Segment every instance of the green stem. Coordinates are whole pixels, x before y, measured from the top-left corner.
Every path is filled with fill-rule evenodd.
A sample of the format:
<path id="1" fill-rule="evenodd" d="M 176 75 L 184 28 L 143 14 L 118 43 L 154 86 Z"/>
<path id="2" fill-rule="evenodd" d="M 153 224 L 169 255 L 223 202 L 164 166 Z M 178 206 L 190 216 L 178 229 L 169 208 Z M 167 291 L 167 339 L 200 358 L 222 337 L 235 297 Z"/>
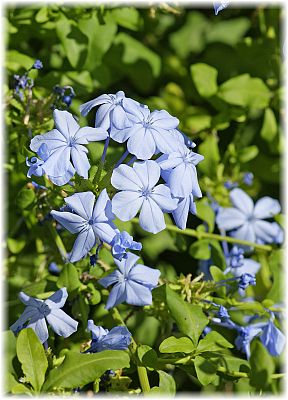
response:
<path id="1" fill-rule="evenodd" d="M 230 371 L 228 370 L 223 367 L 218 367 L 217 370 L 219 372 L 221 372 L 234 377 L 245 378 L 250 378 L 250 377 L 249 373 L 240 372 L 236 371 Z M 281 374 L 272 374 L 271 377 L 273 379 L 279 379 L 286 376 L 285 375 L 284 373 L 279 373 Z"/>
<path id="2" fill-rule="evenodd" d="M 268 245 L 263 245 L 231 237 L 227 236 L 224 236 L 217 234 L 205 232 L 199 232 L 195 230 L 191 229 L 188 229 L 182 230 L 173 225 L 169 224 L 166 224 L 166 228 L 170 231 L 182 234 L 187 236 L 199 238 L 198 239 L 204 238 L 213 239 L 219 241 L 225 241 L 229 243 L 234 243 L 241 244 L 246 246 L 253 247 L 260 250 L 269 252 L 272 251 L 272 247 Z M 139 223 L 139 218 L 135 218 L 130 221 L 133 223 Z"/>
<path id="3" fill-rule="evenodd" d="M 272 283 L 270 277 L 271 276 L 270 271 L 269 265 L 267 257 L 267 254 L 260 252 L 259 251 L 258 258 L 261 265 L 261 268 L 259 272 L 259 277 L 263 286 L 266 291 L 269 291 L 271 287 Z"/>
<path id="4" fill-rule="evenodd" d="M 67 259 L 67 252 L 63 242 L 61 238 L 57 232 L 55 227 L 48 223 L 48 228 L 51 235 L 54 240 L 54 241 L 61 256 L 66 262 Z"/>
<path id="5" fill-rule="evenodd" d="M 138 375 L 140 383 L 142 390 L 143 393 L 146 394 L 150 391 L 150 386 L 147 371 L 145 367 L 143 366 L 139 366 L 138 364 L 137 369 Z M 111 315 L 115 322 L 119 325 L 121 325 L 126 326 L 117 308 L 114 307 L 111 311 Z M 137 350 L 137 345 L 133 337 L 131 338 L 130 351 L 134 357 Z"/>

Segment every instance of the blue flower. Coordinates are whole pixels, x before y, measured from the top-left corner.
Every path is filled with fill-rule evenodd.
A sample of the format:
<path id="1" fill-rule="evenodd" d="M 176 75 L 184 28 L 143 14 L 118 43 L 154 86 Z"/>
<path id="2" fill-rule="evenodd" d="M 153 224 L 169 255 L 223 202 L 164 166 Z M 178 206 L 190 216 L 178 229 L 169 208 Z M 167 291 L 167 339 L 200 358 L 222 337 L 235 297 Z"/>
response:
<path id="1" fill-rule="evenodd" d="M 42 166 L 44 162 L 45 161 L 41 160 L 34 156 L 29 160 L 27 156 L 26 159 L 26 164 L 29 168 L 27 175 L 28 178 L 31 178 L 32 175 L 38 176 L 39 177 L 45 174 L 44 169 L 43 171 Z"/>
<path id="2" fill-rule="evenodd" d="M 229 314 L 227 310 L 224 306 L 220 305 L 218 310 L 217 315 L 220 319 L 226 321 L 224 320 L 230 319 L 230 318 Z"/>
<path id="3" fill-rule="evenodd" d="M 111 203 L 105 188 L 100 194 L 95 204 L 95 195 L 91 192 L 86 192 L 76 193 L 73 195 L 64 199 L 66 203 L 74 212 L 51 211 L 51 215 L 66 229 L 73 234 L 77 233 L 78 237 L 75 241 L 70 257 L 70 262 L 75 262 L 86 256 L 89 251 L 100 241 L 110 244 L 114 237 L 116 232 L 116 228 L 112 221 L 114 218 L 111 208 Z"/>
<path id="4" fill-rule="evenodd" d="M 133 168 L 122 164 L 112 172 L 111 182 L 113 186 L 122 191 L 115 194 L 112 200 L 112 210 L 118 218 L 124 221 L 132 220 L 140 210 L 139 220 L 140 226 L 148 232 L 157 233 L 166 228 L 163 213 L 172 211 L 176 209 L 178 203 L 178 199 L 172 199 L 170 190 L 167 186 L 162 184 L 155 186 L 160 177 L 160 168 L 155 161 L 149 160 L 149 161 L 134 163 Z"/>
<path id="5" fill-rule="evenodd" d="M 242 352 L 246 353 L 247 359 L 249 359 L 251 354 L 250 349 L 250 344 L 253 339 L 257 336 L 259 336 L 262 332 L 262 328 L 256 324 L 244 327 L 239 327 L 238 330 L 238 335 L 236 339 L 235 338 L 235 342 L 237 349 L 242 351 Z"/>
<path id="6" fill-rule="evenodd" d="M 205 158 L 203 156 L 196 153 L 189 149 L 185 146 L 178 146 L 178 150 L 165 156 L 160 157 L 157 161 L 163 171 L 167 170 L 170 172 L 167 181 L 168 185 L 171 189 L 171 193 L 176 197 L 183 198 L 188 196 L 192 193 L 195 197 L 202 197 L 201 190 L 198 183 L 196 165 Z"/>
<path id="7" fill-rule="evenodd" d="M 233 182 L 229 180 L 225 182 L 224 183 L 224 187 L 228 189 L 229 190 L 230 190 L 239 186 L 237 182 Z"/>
<path id="8" fill-rule="evenodd" d="M 228 231 L 233 230 L 232 236 L 242 240 L 246 240 L 252 242 L 257 242 L 261 241 L 265 243 L 272 243 L 279 232 L 279 226 L 263 220 L 272 217 L 280 212 L 281 208 L 279 202 L 269 197 L 264 197 L 258 200 L 254 206 L 253 200 L 241 189 L 235 188 L 230 193 L 230 198 L 234 208 L 220 208 L 217 215 L 216 220 L 219 228 Z"/>
<path id="9" fill-rule="evenodd" d="M 88 326 L 87 330 L 92 333 L 92 341 L 91 346 L 86 352 L 92 353 L 99 352 L 106 350 L 126 350 L 130 344 L 132 335 L 125 326 L 118 326 L 111 329 L 110 331 L 94 324 L 93 320 L 88 320 Z"/>
<path id="10" fill-rule="evenodd" d="M 88 178 L 88 172 L 90 168 L 90 164 L 87 157 L 88 150 L 83 145 L 93 141 L 105 140 L 108 135 L 107 131 L 100 128 L 85 127 L 81 128 L 70 113 L 65 111 L 54 110 L 53 115 L 56 129 L 44 134 L 35 136 L 31 141 L 30 148 L 33 151 L 38 152 L 42 144 L 46 144 L 49 156 L 41 166 L 47 175 L 53 177 L 64 177 L 72 168 L 76 170 L 79 175 L 86 179 Z M 72 159 L 73 165 L 70 160 L 70 159 Z"/>
<path id="11" fill-rule="evenodd" d="M 260 338 L 260 339 L 263 344 L 267 349 L 272 356 L 279 356 L 283 351 L 286 341 L 284 334 L 275 326 L 273 322 L 273 317 L 263 328 L 263 332 Z"/>
<path id="12" fill-rule="evenodd" d="M 120 261 L 123 259 L 121 258 L 127 258 L 127 251 L 128 249 L 133 250 L 138 250 L 138 251 L 142 249 L 142 244 L 133 240 L 133 237 L 130 235 L 125 231 L 122 231 L 124 232 L 117 233 L 114 238 L 111 244 L 113 246 L 112 247 L 111 251 L 114 258 Z"/>
<path id="13" fill-rule="evenodd" d="M 250 259 L 244 258 L 244 250 L 241 248 L 237 246 L 233 246 L 229 254 L 226 258 L 227 266 L 225 273 L 231 272 L 233 275 L 239 277 L 244 274 L 250 274 L 255 276 L 256 274 L 260 268 L 260 264 L 254 260 Z"/>
<path id="14" fill-rule="evenodd" d="M 254 286 L 256 285 L 256 280 L 255 276 L 254 276 L 249 273 L 244 273 L 243 275 L 239 276 L 238 287 L 242 290 L 246 290 L 249 285 Z"/>
<path id="15" fill-rule="evenodd" d="M 58 266 L 55 262 L 51 262 L 49 265 L 48 270 L 51 274 L 59 275 L 59 274 L 61 271 Z"/>
<path id="16" fill-rule="evenodd" d="M 111 285 L 114 285 L 111 291 L 106 305 L 106 309 L 109 309 L 121 303 L 125 302 L 131 305 L 143 306 L 152 304 L 152 297 L 151 290 L 157 286 L 160 273 L 160 271 L 140 264 L 135 264 L 139 259 L 139 257 L 132 253 L 128 253 L 126 258 L 121 261 L 114 260 L 118 268 L 106 277 L 100 279 L 98 282 L 106 288 Z"/>
<path id="17" fill-rule="evenodd" d="M 41 61 L 37 59 L 36 61 L 35 59 L 34 65 L 33 63 L 32 69 L 36 69 L 38 70 L 43 68 L 43 65 Z"/>
<path id="18" fill-rule="evenodd" d="M 86 116 L 91 110 L 93 107 L 100 106 L 96 113 L 95 126 L 104 128 L 106 131 L 110 128 L 114 128 L 122 130 L 131 125 L 131 123 L 128 118 L 131 107 L 139 107 L 140 103 L 132 99 L 125 97 L 125 93 L 123 91 L 119 91 L 115 94 L 105 94 L 98 97 L 80 106 L 80 111 L 83 116 Z M 111 137 L 116 141 L 121 143 L 126 140 L 122 140 L 122 135 L 115 135 L 111 134 Z"/>
<path id="19" fill-rule="evenodd" d="M 227 8 L 230 3 L 230 1 L 222 1 L 218 2 L 214 2 L 214 7 L 215 15 L 218 15 L 219 12 L 226 8 Z"/>
<path id="20" fill-rule="evenodd" d="M 14 334 L 18 333 L 22 328 L 32 328 L 40 339 L 41 343 L 47 341 L 49 335 L 46 320 L 55 333 L 66 338 L 77 330 L 78 322 L 73 319 L 60 309 L 64 306 L 68 295 L 65 287 L 53 293 L 54 294 L 44 301 L 39 299 L 30 297 L 23 292 L 19 292 L 19 298 L 22 303 L 26 305 L 26 307 L 23 313 L 16 322 L 12 325 L 10 327 Z"/>
<path id="21" fill-rule="evenodd" d="M 253 173 L 249 172 L 248 172 L 244 174 L 243 179 L 243 183 L 249 186 L 251 186 L 253 183 L 254 176 Z"/>

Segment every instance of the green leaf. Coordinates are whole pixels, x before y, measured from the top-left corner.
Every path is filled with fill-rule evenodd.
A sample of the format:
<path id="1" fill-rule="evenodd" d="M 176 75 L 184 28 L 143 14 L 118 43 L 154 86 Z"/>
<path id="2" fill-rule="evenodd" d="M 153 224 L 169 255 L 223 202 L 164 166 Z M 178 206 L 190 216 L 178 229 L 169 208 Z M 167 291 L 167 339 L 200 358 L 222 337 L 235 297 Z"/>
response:
<path id="1" fill-rule="evenodd" d="M 161 343 L 159 347 L 159 351 L 162 353 L 174 353 L 181 352 L 187 354 L 191 353 L 195 348 L 195 346 L 191 340 L 191 339 L 187 337 L 183 337 L 177 338 L 173 336 L 167 338 Z"/>
<path id="2" fill-rule="evenodd" d="M 215 68 L 203 63 L 199 63 L 191 66 L 190 69 L 193 80 L 197 90 L 202 97 L 207 98 L 212 96 L 217 93 L 218 88 L 217 83 L 217 77 L 218 73 Z"/>
<path id="3" fill-rule="evenodd" d="M 43 391 L 48 392 L 52 391 L 55 388 L 74 388 L 80 386 L 82 386 L 94 381 L 102 375 L 106 370 L 111 369 L 115 370 L 122 368 L 128 368 L 130 359 L 127 352 L 119 350 L 106 350 L 99 353 L 93 354 L 81 354 L 77 352 L 70 351 L 67 353 L 63 362 L 60 366 L 51 370 L 43 387 Z"/>
<path id="4" fill-rule="evenodd" d="M 219 383 L 219 377 L 217 374 L 217 367 L 216 365 L 205 358 L 201 356 L 196 356 L 194 362 L 195 369 L 196 371 L 197 377 L 200 383 L 205 386 L 209 384 L 218 385 Z"/>
<path id="5" fill-rule="evenodd" d="M 7 68 L 10 70 L 15 71 L 19 71 L 19 68 L 29 69 L 33 64 L 35 60 L 32 58 L 15 50 L 11 50 L 6 53 L 6 60 Z"/>
<path id="6" fill-rule="evenodd" d="M 138 31 L 142 26 L 143 25 L 143 21 L 137 9 L 133 7 L 120 7 L 122 8 L 117 8 L 112 10 L 111 13 L 115 22 L 119 25 L 123 27 L 134 31 Z"/>
<path id="7" fill-rule="evenodd" d="M 217 136 L 213 134 L 208 134 L 205 139 L 199 146 L 199 152 L 200 154 L 204 154 L 205 156 L 204 160 L 199 163 L 197 167 L 203 174 L 207 175 L 212 178 L 216 176 L 216 172 L 217 166 L 220 160 L 220 155 L 218 147 L 218 138 Z"/>
<path id="8" fill-rule="evenodd" d="M 208 319 L 203 312 L 201 306 L 195 305 L 190 304 L 185 301 L 167 285 L 166 288 L 166 297 L 167 305 L 172 317 L 175 321 L 180 331 L 184 334 L 190 337 L 195 345 L 197 344 L 199 336 L 200 336 L 203 330 L 208 323 Z"/>
<path id="9" fill-rule="evenodd" d="M 206 38 L 208 43 L 219 42 L 227 44 L 232 46 L 237 44 L 242 38 L 249 28 L 251 23 L 249 19 L 244 17 L 231 19 L 225 21 L 221 20 L 213 25 L 207 32 Z"/>
<path id="10" fill-rule="evenodd" d="M 26 240 L 22 239 L 17 239 L 17 240 L 12 238 L 8 238 L 7 241 L 8 248 L 12 253 L 17 254 L 21 252 L 25 246 L 26 242 Z"/>
<path id="11" fill-rule="evenodd" d="M 219 333 L 215 331 L 212 331 L 207 334 L 198 344 L 196 354 L 199 354 L 205 352 L 210 352 L 222 350 L 228 348 L 233 348 L 234 346 L 229 342 Z"/>
<path id="12" fill-rule="evenodd" d="M 97 17 L 98 16 L 92 16 L 91 18 L 79 19 L 78 26 L 80 30 L 88 39 L 87 56 L 83 68 L 93 72 L 94 69 L 101 64 L 103 56 L 110 48 L 115 37 L 117 30 L 117 26 L 109 12 L 104 17 L 105 23 L 101 23 Z"/>
<path id="13" fill-rule="evenodd" d="M 271 381 L 271 376 L 274 372 L 275 366 L 272 358 L 266 349 L 260 341 L 255 341 L 252 348 L 250 360 L 251 370 L 250 380 L 250 384 L 255 387 L 259 390 L 261 389 L 265 389 Z"/>
<path id="14" fill-rule="evenodd" d="M 214 231 L 215 221 L 215 214 L 211 207 L 206 203 L 208 203 L 207 198 L 204 198 L 199 201 L 197 201 L 197 217 L 201 219 L 207 223 L 208 224 L 209 232 L 213 232 Z"/>
<path id="15" fill-rule="evenodd" d="M 16 200 L 18 207 L 22 209 L 26 209 L 27 208 L 33 204 L 36 198 L 34 190 L 26 188 L 21 189 L 17 196 Z"/>
<path id="16" fill-rule="evenodd" d="M 144 366 L 151 370 L 153 370 L 157 368 L 158 361 L 158 357 L 156 351 L 151 348 L 150 346 L 146 345 L 141 345 L 141 344 L 137 346 L 137 354 L 140 361 L 143 365 Z"/>
<path id="17" fill-rule="evenodd" d="M 210 241 L 209 239 L 203 239 L 193 242 L 189 249 L 189 253 L 193 258 L 202 260 L 206 260 L 210 259 L 211 256 Z"/>
<path id="18" fill-rule="evenodd" d="M 17 381 L 12 373 L 9 373 L 5 376 L 7 377 L 5 380 L 5 392 L 15 394 L 24 394 L 24 393 L 28 394 L 28 392 L 31 396 L 32 389 L 31 391 L 28 387 L 21 383 Z"/>
<path id="19" fill-rule="evenodd" d="M 276 302 L 274 303 L 281 302 L 282 300 L 284 295 L 283 272 L 283 266 L 282 264 L 284 260 L 283 250 L 279 249 L 281 250 L 274 250 L 271 254 L 269 258 L 269 266 L 271 270 L 273 278 L 273 283 L 271 288 L 266 297 L 268 299 L 274 300 Z"/>
<path id="20" fill-rule="evenodd" d="M 154 52 L 140 42 L 130 36 L 126 34 L 121 32 L 116 37 L 114 41 L 115 45 L 123 46 L 123 52 L 122 61 L 126 64 L 133 64 L 139 60 L 143 60 L 147 62 L 151 68 L 153 76 L 155 77 L 159 76 L 161 68 L 161 59 L 158 54 Z"/>
<path id="21" fill-rule="evenodd" d="M 259 153 L 258 147 L 254 145 L 252 145 L 238 150 L 238 154 L 239 160 L 241 163 L 245 163 L 250 161 L 257 157 L 257 156 Z"/>
<path id="22" fill-rule="evenodd" d="M 79 287 L 80 287 L 81 283 L 78 276 L 78 272 L 76 268 L 73 264 L 70 263 L 65 265 L 64 266 L 58 279 L 56 284 L 59 289 L 65 287 L 66 287 L 68 293 L 74 295 L 73 291 L 74 292 L 76 292 Z"/>
<path id="23" fill-rule="evenodd" d="M 274 141 L 273 140 L 277 134 L 278 130 L 277 120 L 273 111 L 270 107 L 265 110 L 262 128 L 260 134 L 262 138 L 268 142 Z"/>
<path id="24" fill-rule="evenodd" d="M 166 394 L 172 395 L 174 396 L 176 392 L 176 385 L 174 380 L 172 376 L 165 372 L 161 370 L 160 370 L 158 371 L 157 371 L 159 375 L 159 387 L 152 387 L 149 393 L 149 394 L 153 395 L 162 394 L 168 395 Z"/>
<path id="25" fill-rule="evenodd" d="M 262 109 L 268 106 L 271 96 L 270 91 L 261 79 L 257 78 L 251 78 L 249 74 L 243 74 L 227 81 L 222 84 L 219 89 L 217 96 L 225 101 L 230 104 L 245 107 L 260 109 Z"/>
<path id="26" fill-rule="evenodd" d="M 35 391 L 35 392 L 39 393 L 44 382 L 45 378 L 45 374 L 48 366 L 48 362 L 42 345 L 38 337 L 32 328 L 26 328 L 20 332 L 18 337 L 16 346 L 17 356 L 19 360 L 22 365 L 22 369 L 26 379 L 30 382 Z"/>

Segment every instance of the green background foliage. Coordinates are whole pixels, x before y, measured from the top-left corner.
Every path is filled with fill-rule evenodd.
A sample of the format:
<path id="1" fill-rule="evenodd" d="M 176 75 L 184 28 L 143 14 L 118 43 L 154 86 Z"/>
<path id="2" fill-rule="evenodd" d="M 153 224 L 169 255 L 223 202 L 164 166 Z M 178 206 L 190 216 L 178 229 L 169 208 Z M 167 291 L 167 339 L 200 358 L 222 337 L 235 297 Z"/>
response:
<path id="1" fill-rule="evenodd" d="M 228 8 L 216 17 L 212 8 L 176 8 L 165 4 L 148 8 L 127 7 L 46 5 L 9 6 L 5 11 L 5 40 L 7 48 L 5 58 L 7 77 L 4 87 L 6 101 L 7 153 L 5 168 L 9 183 L 7 215 L 8 229 L 6 274 L 7 290 L 7 326 L 13 323 L 24 307 L 16 298 L 19 291 L 44 299 L 58 289 L 66 285 L 69 295 L 66 309 L 80 322 L 78 332 L 66 341 L 50 333 L 54 355 L 40 350 L 29 355 L 33 361 L 26 359 L 25 346 L 40 347 L 32 330 L 22 331 L 17 340 L 7 331 L 8 391 L 14 393 L 39 392 L 45 379 L 43 389 L 62 393 L 73 388 L 93 383 L 93 390 L 99 390 L 99 376 L 110 367 L 109 360 L 114 357 L 114 369 L 126 368 L 134 383 L 126 376 L 115 376 L 109 390 L 137 392 L 138 384 L 135 367 L 130 366 L 126 352 L 106 356 L 103 366 L 95 369 L 98 355 L 87 355 L 87 376 L 81 368 L 69 377 L 66 372 L 72 364 L 80 367 L 79 348 L 90 337 L 85 330 L 90 317 L 110 330 L 115 324 L 111 316 L 104 308 L 108 293 L 96 282 L 107 265 L 114 265 L 108 249 L 101 250 L 101 264 L 94 268 L 89 267 L 89 257 L 73 265 L 63 263 L 63 253 L 71 249 L 74 238 L 64 229 L 59 234 L 46 216 L 50 210 L 64 205 L 61 190 L 42 178 L 33 179 L 49 189 L 45 194 L 32 188 L 26 175 L 25 158 L 34 155 L 29 149 L 30 136 L 47 132 L 53 125 L 51 105 L 53 85 L 71 85 L 77 93 L 69 110 L 78 117 L 81 124 L 94 124 L 93 112 L 86 118 L 79 116 L 79 105 L 101 94 L 124 90 L 126 95 L 147 104 L 151 109 L 164 109 L 180 119 L 180 129 L 198 144 L 196 150 L 206 158 L 198 166 L 199 179 L 204 198 L 197 202 L 198 215 L 189 217 L 187 227 L 202 231 L 217 232 L 214 213 L 208 203 L 207 192 L 223 206 L 229 206 L 229 192 L 223 185 L 225 181 L 239 182 L 240 186 L 255 199 L 265 195 L 280 199 L 281 191 L 281 158 L 283 151 L 283 128 L 281 124 L 283 92 L 281 84 L 282 45 L 280 41 L 283 12 L 280 7 L 272 7 Z M 226 262 L 219 242 L 211 239 L 194 238 L 166 230 L 154 236 L 145 232 L 135 223 L 117 221 L 119 229 L 127 231 L 143 244 L 141 256 L 145 264 L 160 269 L 162 282 L 174 282 L 175 287 L 163 286 L 154 290 L 154 309 L 134 308 L 126 323 L 137 343 L 143 344 L 140 363 L 148 368 L 152 392 L 226 391 L 258 393 L 264 391 L 276 393 L 280 390 L 279 381 L 271 379 L 271 374 L 279 370 L 280 360 L 272 358 L 259 342 L 253 343 L 251 362 L 253 374 L 245 377 L 251 368 L 240 352 L 229 350 L 235 338 L 231 332 L 219 331 L 199 341 L 199 337 L 208 320 L 199 305 L 187 302 L 177 276 L 191 274 L 195 279 L 200 261 L 212 259 L 214 280 L 222 280 Z M 249 303 L 251 312 L 263 312 L 263 304 L 271 306 L 282 300 L 280 281 L 280 251 L 274 251 L 268 260 L 268 273 L 274 278 L 266 280 L 264 274 L 260 275 L 256 287 L 247 289 L 247 296 L 255 296 L 255 303 Z M 27 98 L 22 102 L 13 95 L 13 74 L 22 74 L 31 67 L 35 59 L 40 59 L 45 67 L 41 70 L 29 73 L 35 81 L 32 100 L 27 110 Z M 88 181 L 75 180 L 78 191 L 93 190 L 92 178 L 104 144 L 93 143 L 88 146 L 92 168 Z M 174 380 L 164 369 L 166 353 L 180 360 L 192 351 L 195 356 L 195 365 L 171 362 Z M 108 149 L 107 168 L 119 159 L 125 148 L 114 143 Z M 250 187 L 242 183 L 243 174 L 248 171 L 254 173 L 254 184 Z M 49 274 L 47 266 L 52 262 L 56 262 L 61 270 L 60 276 Z M 242 373 L 236 378 L 222 371 L 226 369 Z M 118 308 L 123 315 L 129 314 L 129 307 L 122 305 Z M 67 185 L 63 188 L 69 196 L 75 190 Z M 59 370 L 65 378 L 56 386 Z M 218 294 L 225 301 L 225 289 L 219 289 Z M 173 320 L 180 331 L 173 335 Z M 167 223 L 172 223 L 171 217 L 167 216 Z M 281 214 L 277 222 L 282 223 Z"/>

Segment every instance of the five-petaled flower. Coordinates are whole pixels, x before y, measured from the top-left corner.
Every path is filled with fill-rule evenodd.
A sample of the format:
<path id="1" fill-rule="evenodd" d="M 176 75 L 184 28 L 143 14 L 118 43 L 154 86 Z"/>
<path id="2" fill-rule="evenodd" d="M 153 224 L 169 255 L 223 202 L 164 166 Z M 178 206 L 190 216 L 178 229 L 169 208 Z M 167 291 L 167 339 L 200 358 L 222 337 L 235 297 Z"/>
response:
<path id="1" fill-rule="evenodd" d="M 49 155 L 41 166 L 44 171 L 48 176 L 55 177 L 63 177 L 67 175 L 69 171 L 77 172 L 81 176 L 86 179 L 88 178 L 88 172 L 90 168 L 90 164 L 87 156 L 88 150 L 84 145 L 94 141 L 99 141 L 107 138 L 108 132 L 102 128 L 80 127 L 76 121 L 70 113 L 66 111 L 60 111 L 56 109 L 53 113 L 56 128 L 44 134 L 35 136 L 31 141 L 30 148 L 33 151 L 38 152 L 42 144 L 47 145 L 46 149 Z"/>
<path id="2" fill-rule="evenodd" d="M 121 303 L 125 302 L 131 305 L 143 306 L 152 304 L 152 297 L 151 290 L 157 286 L 160 273 L 160 271 L 140 264 L 136 264 L 139 259 L 139 257 L 132 253 L 128 253 L 126 258 L 121 261 L 114 259 L 114 261 L 118 268 L 110 274 L 99 280 L 99 283 L 106 288 L 111 285 L 114 285 L 111 291 L 106 305 L 106 309 L 109 309 Z"/>
<path id="3" fill-rule="evenodd" d="M 77 193 L 64 199 L 66 203 L 74 212 L 64 211 L 65 212 L 51 210 L 51 215 L 64 227 L 73 234 L 77 233 L 78 237 L 75 241 L 70 257 L 70 262 L 75 262 L 86 256 L 89 251 L 98 243 L 102 241 L 110 244 L 115 235 L 118 231 L 112 221 L 114 218 L 111 208 L 111 203 L 105 188 L 100 194 L 95 204 L 95 195 L 91 192 L 85 192 Z"/>
<path id="4" fill-rule="evenodd" d="M 160 168 L 155 161 L 149 160 L 149 161 L 134 163 L 133 168 L 126 165 L 121 165 L 113 171 L 111 181 L 113 186 L 121 191 L 115 194 L 112 200 L 112 210 L 118 218 L 123 221 L 127 221 L 135 217 L 140 209 L 139 221 L 142 228 L 148 232 L 157 233 L 166 228 L 163 212 L 171 212 L 176 209 L 178 203 L 178 199 L 172 199 L 169 187 L 163 184 L 155 186 L 160 177 Z"/>
<path id="5" fill-rule="evenodd" d="M 29 296 L 23 292 L 19 292 L 19 298 L 26 307 L 23 313 L 14 324 L 9 327 L 15 334 L 24 328 L 32 328 L 38 336 L 42 344 L 47 340 L 49 335 L 46 320 L 55 333 L 66 338 L 77 330 L 78 322 L 73 319 L 69 316 L 61 309 L 64 305 L 68 296 L 66 288 L 64 287 L 56 292 L 45 301 L 35 298 Z"/>
<path id="6" fill-rule="evenodd" d="M 242 190 L 237 188 L 230 191 L 230 199 L 234 207 L 232 208 L 220 208 L 217 215 L 216 220 L 218 227 L 227 231 L 234 230 L 230 235 L 242 240 L 246 240 L 251 242 L 270 243 L 274 242 L 278 236 L 280 227 L 277 223 L 271 223 L 263 220 L 272 217 L 280 212 L 281 208 L 278 201 L 267 196 L 259 199 L 254 206 L 253 200 Z"/>
<path id="7" fill-rule="evenodd" d="M 92 342 L 90 348 L 85 351 L 91 353 L 100 352 L 106 350 L 126 350 L 130 343 L 132 338 L 131 334 L 125 326 L 118 326 L 111 329 L 110 331 L 100 326 L 96 326 L 92 320 L 88 320 L 88 325 L 87 330 L 91 332 L 92 336 Z"/>
<path id="8" fill-rule="evenodd" d="M 112 243 L 111 244 L 112 247 L 111 252 L 114 258 L 120 260 L 121 262 L 122 258 L 127 258 L 127 251 L 128 249 L 133 250 L 138 250 L 138 251 L 142 249 L 142 244 L 139 242 L 133 241 L 133 237 L 126 232 L 126 231 L 122 231 L 124 232 L 117 233 L 113 239 Z"/>

